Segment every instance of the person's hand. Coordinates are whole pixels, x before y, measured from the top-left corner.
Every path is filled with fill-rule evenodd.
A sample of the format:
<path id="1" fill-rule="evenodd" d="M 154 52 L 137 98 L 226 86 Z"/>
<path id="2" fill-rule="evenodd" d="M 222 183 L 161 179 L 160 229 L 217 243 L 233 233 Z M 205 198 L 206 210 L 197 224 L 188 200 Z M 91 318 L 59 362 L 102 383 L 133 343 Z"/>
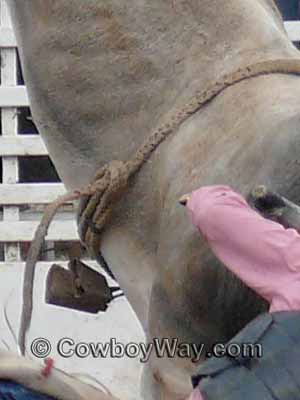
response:
<path id="1" fill-rule="evenodd" d="M 187 206 L 186 205 L 190 198 L 190 194 L 186 194 L 184 195 L 179 199 L 179 203 L 183 206 Z"/>

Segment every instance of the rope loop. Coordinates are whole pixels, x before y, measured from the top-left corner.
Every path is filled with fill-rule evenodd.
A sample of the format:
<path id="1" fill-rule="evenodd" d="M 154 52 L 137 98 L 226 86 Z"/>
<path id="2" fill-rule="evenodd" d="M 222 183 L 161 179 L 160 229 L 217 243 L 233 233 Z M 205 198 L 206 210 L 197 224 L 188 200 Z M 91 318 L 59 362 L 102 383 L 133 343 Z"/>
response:
<path id="1" fill-rule="evenodd" d="M 112 160 L 98 171 L 89 187 L 89 189 L 92 194 L 83 196 L 80 201 L 78 217 L 78 228 L 81 241 L 87 245 L 93 256 L 99 253 L 100 237 L 103 230 L 111 215 L 113 208 L 123 195 L 128 185 L 129 174 L 129 170 L 126 163 L 118 160 Z"/>
<path id="2" fill-rule="evenodd" d="M 158 127 L 145 141 L 137 150 L 131 159 L 126 162 L 118 161 L 112 161 L 102 167 L 96 175 L 92 183 L 88 188 L 90 195 L 83 195 L 79 206 L 78 215 L 79 235 L 83 243 L 85 243 L 94 256 L 99 253 L 100 247 L 100 237 L 103 230 L 110 218 L 114 206 L 123 195 L 128 185 L 129 181 L 142 167 L 159 145 L 177 129 L 181 124 L 215 98 L 227 88 L 236 84 L 244 80 L 264 75 L 275 74 L 300 75 L 300 59 L 279 59 L 258 62 L 254 64 L 241 67 L 234 71 L 224 75 L 217 80 L 210 83 L 203 90 L 197 91 L 186 105 L 173 113 L 168 121 Z"/>

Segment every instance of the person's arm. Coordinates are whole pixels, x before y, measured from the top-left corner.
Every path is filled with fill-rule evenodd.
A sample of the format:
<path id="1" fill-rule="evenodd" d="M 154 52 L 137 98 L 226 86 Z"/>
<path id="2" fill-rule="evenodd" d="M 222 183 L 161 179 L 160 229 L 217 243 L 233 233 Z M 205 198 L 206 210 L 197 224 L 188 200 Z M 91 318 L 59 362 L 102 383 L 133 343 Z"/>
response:
<path id="1" fill-rule="evenodd" d="M 186 205 L 192 222 L 207 240 L 213 251 L 216 255 L 227 267 L 250 287 L 271 303 L 271 311 L 298 308 L 300 304 L 300 235 L 293 229 L 285 229 L 282 225 L 264 218 L 251 208 L 242 196 L 236 193 L 229 186 L 206 186 L 191 193 Z"/>

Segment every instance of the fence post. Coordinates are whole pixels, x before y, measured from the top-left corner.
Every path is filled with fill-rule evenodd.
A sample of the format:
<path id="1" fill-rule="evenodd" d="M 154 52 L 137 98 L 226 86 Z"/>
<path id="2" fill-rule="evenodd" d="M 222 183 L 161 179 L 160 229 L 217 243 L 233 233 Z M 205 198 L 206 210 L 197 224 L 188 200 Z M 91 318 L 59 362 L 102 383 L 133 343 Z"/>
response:
<path id="1" fill-rule="evenodd" d="M 3 48 L 1 51 L 1 84 L 7 86 L 17 86 L 17 56 L 15 48 Z M 5 108 L 2 108 L 1 114 L 2 124 L 2 132 L 3 136 L 16 136 L 18 133 L 18 125 L 17 108 L 9 107 Z M 18 163 L 17 157 L 3 157 L 2 163 L 3 171 L 3 184 L 13 184 L 17 183 L 19 178 Z M 5 261 L 20 261 L 20 245 L 17 243 L 6 243 L 4 247 L 4 257 Z M 19 220 L 19 208 L 16 206 L 3 206 L 3 220 L 8 223 L 8 230 L 9 228 L 9 222 Z M 11 21 L 7 7 L 6 2 L 1 0 L 0 7 L 0 21 L 2 26 L 7 27 L 11 27 Z"/>

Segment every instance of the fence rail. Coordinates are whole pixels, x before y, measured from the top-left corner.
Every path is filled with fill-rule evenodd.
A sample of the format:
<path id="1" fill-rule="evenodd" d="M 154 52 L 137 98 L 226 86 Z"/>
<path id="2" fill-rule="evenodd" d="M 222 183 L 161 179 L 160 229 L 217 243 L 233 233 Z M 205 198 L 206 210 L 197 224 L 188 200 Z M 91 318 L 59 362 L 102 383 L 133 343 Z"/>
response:
<path id="1" fill-rule="evenodd" d="M 55 200 L 59 196 L 65 193 L 64 184 L 54 183 L 36 184 L 32 184 L 4 184 L 0 185 L 0 204 L 5 205 L 13 205 L 36 204 L 47 204 Z"/>
<path id="2" fill-rule="evenodd" d="M 39 221 L 9 221 L 9 226 L 7 222 L 0 222 L 0 241 L 5 242 L 27 242 L 32 240 Z M 66 220 L 67 221 L 53 221 L 50 227 L 46 240 L 55 241 L 73 241 L 78 240 L 76 225 L 74 220 L 70 221 Z"/>
<path id="3" fill-rule="evenodd" d="M 22 136 L 20 135 L 16 136 L 10 135 L 12 136 L 6 136 L 0 137 L 0 157 L 23 156 L 35 156 L 48 155 L 46 147 L 43 141 L 40 136 L 34 135 L 27 135 Z"/>
<path id="4" fill-rule="evenodd" d="M 285 28 L 291 41 L 296 42 L 300 41 L 300 22 L 298 21 L 289 21 L 285 22 Z"/>
<path id="5" fill-rule="evenodd" d="M 1 48 L 5 48 L 16 47 L 16 41 L 15 36 L 13 31 L 10 27 L 4 26 L 2 27 L 0 27 L 0 46 Z"/>
<path id="6" fill-rule="evenodd" d="M 8 81 L 6 84 L 5 79 L 0 88 L 0 107 L 24 107 L 29 106 L 29 101 L 27 93 L 26 88 L 27 87 L 23 86 L 10 87 Z M 12 49 L 8 49 L 10 50 L 2 50 L 2 52 L 7 51 L 12 52 L 16 52 Z"/>

